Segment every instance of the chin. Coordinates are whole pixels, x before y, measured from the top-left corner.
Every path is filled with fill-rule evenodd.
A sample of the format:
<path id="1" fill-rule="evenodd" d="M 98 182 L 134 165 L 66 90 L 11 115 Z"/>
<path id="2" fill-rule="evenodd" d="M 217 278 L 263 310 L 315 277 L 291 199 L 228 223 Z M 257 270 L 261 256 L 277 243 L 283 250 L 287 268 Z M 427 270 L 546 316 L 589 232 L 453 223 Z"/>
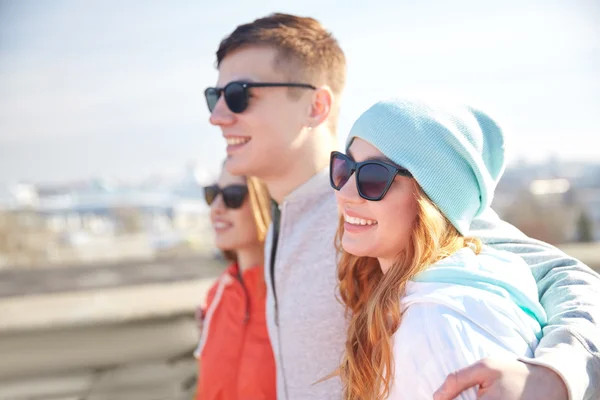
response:
<path id="1" fill-rule="evenodd" d="M 225 167 L 228 173 L 235 176 L 249 176 L 249 169 L 247 165 L 243 160 L 236 156 L 228 156 L 225 165 Z"/>
<path id="2" fill-rule="evenodd" d="M 231 174 L 231 175 L 244 177 L 247 176 L 255 176 L 259 178 L 262 176 L 259 163 L 256 162 L 256 159 L 250 158 L 243 155 L 234 155 L 232 156 L 228 156 L 225 166 L 227 172 Z"/>
<path id="3" fill-rule="evenodd" d="M 216 241 L 215 239 L 215 247 L 221 251 L 233 251 L 237 248 L 235 243 L 231 240 L 228 240 L 224 238 L 220 239 L 222 240 L 217 239 Z"/>
<path id="4" fill-rule="evenodd" d="M 342 239 L 342 246 L 345 251 L 350 254 L 359 257 L 372 257 L 373 252 L 371 250 L 369 246 L 365 246 L 364 242 L 357 241 L 347 240 Z"/>

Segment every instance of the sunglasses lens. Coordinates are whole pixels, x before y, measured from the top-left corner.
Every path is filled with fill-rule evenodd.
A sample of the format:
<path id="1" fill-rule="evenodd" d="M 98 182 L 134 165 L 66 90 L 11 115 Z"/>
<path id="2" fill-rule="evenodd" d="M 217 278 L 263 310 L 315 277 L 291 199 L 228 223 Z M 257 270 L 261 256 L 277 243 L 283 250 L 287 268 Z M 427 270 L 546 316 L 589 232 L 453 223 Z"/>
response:
<path id="1" fill-rule="evenodd" d="M 214 202 L 219 193 L 219 191 L 218 187 L 214 186 L 208 186 L 204 188 L 204 194 L 206 202 L 209 206 Z"/>
<path id="2" fill-rule="evenodd" d="M 223 189 L 223 199 L 225 204 L 228 208 L 235 209 L 240 208 L 243 204 L 248 191 L 247 186 L 236 185 L 232 185 Z"/>
<path id="3" fill-rule="evenodd" d="M 240 83 L 234 82 L 229 84 L 224 88 L 224 92 L 225 100 L 230 110 L 235 113 L 241 113 L 247 108 L 248 104 L 248 96 L 247 89 Z"/>
<path id="4" fill-rule="evenodd" d="M 367 164 L 362 166 L 358 172 L 358 189 L 363 195 L 371 199 L 379 199 L 383 194 L 390 178 L 390 172 L 384 166 L 376 164 Z"/>
<path id="5" fill-rule="evenodd" d="M 331 182 L 334 189 L 339 190 L 344 186 L 350 177 L 352 172 L 351 167 L 348 160 L 339 155 L 335 154 L 332 158 L 330 173 Z"/>
<path id="6" fill-rule="evenodd" d="M 214 88 L 207 88 L 205 91 L 205 96 L 208 108 L 211 113 L 214 109 L 220 97 L 220 92 L 218 89 Z"/>

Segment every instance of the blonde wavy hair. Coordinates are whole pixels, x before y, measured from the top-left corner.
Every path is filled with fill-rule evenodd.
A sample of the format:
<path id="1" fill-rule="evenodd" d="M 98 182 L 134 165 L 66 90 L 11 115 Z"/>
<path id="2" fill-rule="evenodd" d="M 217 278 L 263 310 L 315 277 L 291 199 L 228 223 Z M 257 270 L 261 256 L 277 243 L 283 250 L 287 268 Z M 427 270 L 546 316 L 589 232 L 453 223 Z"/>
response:
<path id="1" fill-rule="evenodd" d="M 475 238 L 466 238 L 461 235 L 426 195 L 415 181 L 415 194 L 418 205 L 418 213 L 408 245 L 397 257 L 394 263 L 387 273 L 383 275 L 377 258 L 354 256 L 344 251 L 341 245 L 343 234 L 343 217 L 340 218 L 335 244 L 339 255 L 338 270 L 339 290 L 342 301 L 345 305 L 349 324 L 344 355 L 339 369 L 333 374 L 340 374 L 344 387 L 344 400 L 380 400 L 388 397 L 393 381 L 394 372 L 393 351 L 391 337 L 401 324 L 401 307 L 400 300 L 404 293 L 406 283 L 418 273 L 434 263 L 452 254 L 463 247 L 471 247 L 478 254 L 481 250 L 481 242 Z"/>

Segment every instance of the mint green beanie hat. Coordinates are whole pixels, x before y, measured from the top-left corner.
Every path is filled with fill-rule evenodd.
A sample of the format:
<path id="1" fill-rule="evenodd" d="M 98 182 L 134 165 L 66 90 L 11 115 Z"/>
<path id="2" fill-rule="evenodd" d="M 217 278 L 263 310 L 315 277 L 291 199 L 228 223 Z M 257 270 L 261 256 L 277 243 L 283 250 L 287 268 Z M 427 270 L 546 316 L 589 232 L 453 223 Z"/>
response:
<path id="1" fill-rule="evenodd" d="M 347 149 L 355 138 L 361 138 L 375 147 L 394 163 L 409 170 L 423 190 L 462 235 L 467 235 L 473 219 L 482 213 L 491 204 L 495 188 L 505 168 L 504 136 L 498 125 L 486 114 L 471 107 L 455 104 L 432 103 L 406 99 L 389 99 L 377 103 L 364 112 L 353 125 L 346 142 Z"/>

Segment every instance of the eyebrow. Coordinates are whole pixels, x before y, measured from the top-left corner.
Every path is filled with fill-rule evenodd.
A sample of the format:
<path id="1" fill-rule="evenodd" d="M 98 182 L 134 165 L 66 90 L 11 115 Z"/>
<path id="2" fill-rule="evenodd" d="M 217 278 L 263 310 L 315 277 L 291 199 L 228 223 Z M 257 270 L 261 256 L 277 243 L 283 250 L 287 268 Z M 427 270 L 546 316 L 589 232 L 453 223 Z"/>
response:
<path id="1" fill-rule="evenodd" d="M 388 163 L 399 167 L 398 165 L 388 158 L 384 156 L 372 156 L 367 158 L 366 157 L 365 161 L 379 161 Z"/>
<path id="2" fill-rule="evenodd" d="M 257 82 L 257 80 L 252 78 L 237 78 L 239 79 L 234 79 L 227 82 L 223 85 L 219 85 L 215 84 L 214 88 L 221 89 L 222 89 L 228 84 L 233 82 L 248 83 L 253 83 Z"/>
<path id="3" fill-rule="evenodd" d="M 404 169 L 404 168 L 398 165 L 388 158 L 382 155 L 378 156 L 374 156 L 368 157 L 363 161 L 379 161 L 387 163 L 396 166 L 396 167 Z M 349 149 L 346 151 L 346 155 L 350 157 L 353 161 L 356 161 L 350 150 Z"/>

